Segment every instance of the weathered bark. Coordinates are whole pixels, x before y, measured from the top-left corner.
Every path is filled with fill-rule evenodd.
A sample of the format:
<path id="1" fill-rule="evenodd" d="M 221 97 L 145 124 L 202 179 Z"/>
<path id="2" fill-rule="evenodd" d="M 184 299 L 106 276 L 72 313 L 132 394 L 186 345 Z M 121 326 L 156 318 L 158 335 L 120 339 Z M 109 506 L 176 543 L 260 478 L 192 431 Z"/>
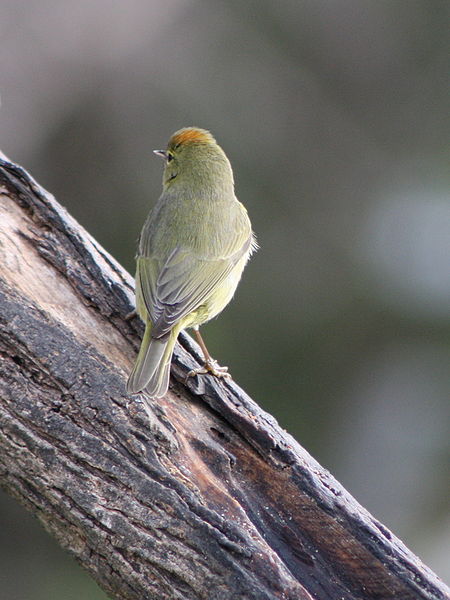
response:
<path id="1" fill-rule="evenodd" d="M 143 330 L 139 320 L 125 321 L 124 317 L 133 307 L 133 283 L 129 275 L 21 168 L 0 160 L 0 480 L 3 487 L 29 508 L 113 598 L 128 599 L 389 599 L 448 599 L 447 587 L 396 538 L 356 502 L 329 473 L 316 462 L 233 382 L 219 381 L 208 375 L 183 382 L 186 374 L 198 361 L 197 347 L 183 334 L 174 356 L 171 388 L 166 397 L 145 407 L 125 395 L 124 385 Z"/>

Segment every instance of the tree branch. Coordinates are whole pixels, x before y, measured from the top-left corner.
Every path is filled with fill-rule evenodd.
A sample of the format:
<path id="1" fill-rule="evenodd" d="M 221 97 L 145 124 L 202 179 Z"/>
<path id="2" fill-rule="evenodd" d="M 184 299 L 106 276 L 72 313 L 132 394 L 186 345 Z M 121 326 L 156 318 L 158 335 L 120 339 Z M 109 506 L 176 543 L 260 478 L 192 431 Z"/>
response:
<path id="1" fill-rule="evenodd" d="M 133 283 L 129 275 L 20 167 L 0 159 L 0 480 L 3 487 L 34 513 L 65 548 L 69 550 L 113 598 L 127 599 L 389 599 L 449 599 L 447 587 L 382 525 L 363 509 L 339 484 L 233 382 L 206 376 L 183 381 L 188 371 L 198 365 L 198 348 L 186 334 L 181 336 L 174 355 L 170 393 L 146 407 L 125 395 L 124 385 L 143 330 L 138 319 L 128 322 L 123 318 L 133 307 Z"/>

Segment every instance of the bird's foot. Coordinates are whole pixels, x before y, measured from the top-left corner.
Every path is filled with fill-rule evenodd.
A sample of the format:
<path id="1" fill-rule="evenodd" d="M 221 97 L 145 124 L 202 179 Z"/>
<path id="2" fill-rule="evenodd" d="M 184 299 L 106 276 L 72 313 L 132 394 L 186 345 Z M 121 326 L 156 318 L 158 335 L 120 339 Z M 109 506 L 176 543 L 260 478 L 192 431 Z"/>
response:
<path id="1" fill-rule="evenodd" d="M 228 367 L 226 366 L 223 367 L 218 364 L 216 360 L 212 359 L 207 359 L 202 367 L 189 371 L 186 377 L 185 382 L 189 377 L 194 377 L 201 374 L 207 374 L 209 373 L 219 378 L 231 378 L 231 376 L 228 372 Z"/>

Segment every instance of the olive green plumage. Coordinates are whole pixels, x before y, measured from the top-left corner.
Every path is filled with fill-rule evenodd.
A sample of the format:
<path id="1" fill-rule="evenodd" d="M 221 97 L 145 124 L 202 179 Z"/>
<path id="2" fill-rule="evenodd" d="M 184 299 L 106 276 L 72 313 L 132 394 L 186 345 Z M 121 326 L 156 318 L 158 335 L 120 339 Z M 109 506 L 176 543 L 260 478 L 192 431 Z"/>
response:
<path id="1" fill-rule="evenodd" d="M 145 390 L 150 397 L 162 397 L 168 389 L 171 357 L 179 331 L 189 327 L 197 327 L 220 313 L 232 298 L 246 264 L 256 245 L 247 211 L 234 195 L 234 184 L 231 166 L 225 154 L 209 132 L 196 128 L 184 128 L 171 137 L 166 151 L 154 151 L 165 159 L 162 195 L 145 222 L 140 238 L 137 259 L 136 286 L 136 309 L 147 325 L 139 353 L 127 384 L 127 391 L 132 394 Z"/>

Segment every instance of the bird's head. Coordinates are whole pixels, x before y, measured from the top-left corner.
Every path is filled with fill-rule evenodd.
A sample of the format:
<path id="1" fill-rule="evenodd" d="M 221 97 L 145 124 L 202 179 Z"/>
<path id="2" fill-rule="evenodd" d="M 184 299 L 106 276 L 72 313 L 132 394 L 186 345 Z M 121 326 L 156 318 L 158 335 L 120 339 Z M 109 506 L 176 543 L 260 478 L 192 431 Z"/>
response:
<path id="1" fill-rule="evenodd" d="M 182 128 L 171 136 L 166 150 L 155 150 L 154 152 L 165 160 L 165 166 L 163 178 L 163 184 L 164 188 L 196 189 L 202 186 L 209 186 L 226 189 L 233 188 L 233 176 L 230 164 L 225 154 L 209 131 L 194 127 Z"/>

